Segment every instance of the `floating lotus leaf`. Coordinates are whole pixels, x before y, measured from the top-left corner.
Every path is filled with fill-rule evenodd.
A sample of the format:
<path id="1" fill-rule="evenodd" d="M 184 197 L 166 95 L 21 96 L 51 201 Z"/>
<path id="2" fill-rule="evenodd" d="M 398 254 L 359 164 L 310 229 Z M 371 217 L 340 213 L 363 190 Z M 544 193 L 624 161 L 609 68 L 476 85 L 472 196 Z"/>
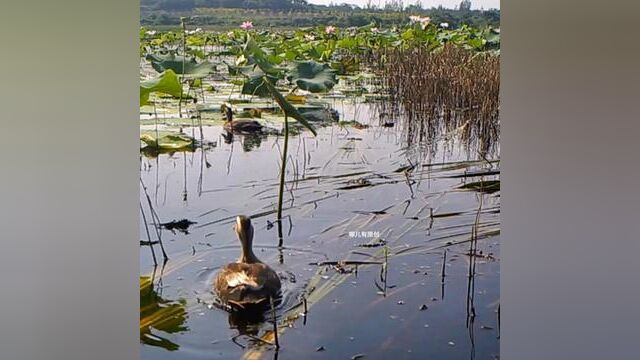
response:
<path id="1" fill-rule="evenodd" d="M 145 133 L 140 135 L 140 140 L 144 143 L 149 147 L 164 150 L 178 150 L 185 149 L 191 147 L 194 143 L 194 139 L 186 135 L 178 133 L 160 134 L 156 142 L 155 136 L 149 133 Z"/>
<path id="2" fill-rule="evenodd" d="M 267 97 L 271 96 L 271 92 L 264 86 L 263 82 L 267 79 L 270 83 L 275 85 L 278 79 L 275 76 L 267 75 L 259 69 L 258 69 L 247 75 L 247 79 L 244 81 L 242 89 L 242 94 L 253 95 L 261 97 Z"/>
<path id="3" fill-rule="evenodd" d="M 214 72 L 215 72 L 215 64 L 205 62 L 201 63 L 197 63 L 194 57 L 185 57 L 171 53 L 166 55 L 152 54 L 147 54 L 146 59 L 151 62 L 152 67 L 158 72 L 163 72 L 167 70 L 172 70 L 177 74 L 193 77 L 204 77 Z"/>
<path id="4" fill-rule="evenodd" d="M 140 107 L 149 103 L 149 95 L 154 92 L 167 94 L 176 97 L 180 97 L 182 88 L 177 76 L 175 72 L 171 70 L 167 70 L 155 78 L 140 82 Z"/>
<path id="5" fill-rule="evenodd" d="M 320 63 L 313 61 L 301 61 L 295 63 L 291 68 L 287 77 L 288 80 L 293 83 L 301 89 L 315 93 L 320 92 L 325 92 L 333 88 L 338 81 L 334 70 L 329 65 Z"/>

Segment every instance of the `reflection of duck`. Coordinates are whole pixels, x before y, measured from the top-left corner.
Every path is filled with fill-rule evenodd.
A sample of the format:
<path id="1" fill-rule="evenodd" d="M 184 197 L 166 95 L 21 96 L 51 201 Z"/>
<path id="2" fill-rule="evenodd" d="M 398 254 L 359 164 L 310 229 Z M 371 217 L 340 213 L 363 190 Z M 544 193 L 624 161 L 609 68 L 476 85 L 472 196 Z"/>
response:
<path id="1" fill-rule="evenodd" d="M 252 335 L 257 336 L 265 320 L 264 312 L 254 308 L 243 311 L 230 312 L 228 318 L 228 322 L 231 328 L 238 330 L 239 335 Z"/>
<path id="2" fill-rule="evenodd" d="M 252 245 L 254 231 L 249 218 L 245 216 L 238 216 L 234 228 L 242 246 L 242 254 L 237 262 L 225 265 L 217 275 L 214 284 L 214 289 L 221 301 L 236 309 L 245 309 L 249 307 L 263 306 L 268 304 L 271 298 L 278 298 L 280 294 L 281 282 L 276 272 L 257 258 L 253 252 Z"/>
<path id="3" fill-rule="evenodd" d="M 244 152 L 248 152 L 258 148 L 261 146 L 263 135 L 259 134 L 246 134 L 243 138 L 242 144 Z"/>
<path id="4" fill-rule="evenodd" d="M 263 127 L 260 123 L 254 120 L 244 119 L 233 120 L 233 111 L 231 107 L 223 104 L 221 108 L 226 116 L 226 121 L 224 125 L 224 129 L 230 132 L 249 133 L 253 133 L 261 131 Z"/>
<path id="5" fill-rule="evenodd" d="M 225 131 L 222 135 L 223 138 L 225 143 L 227 144 L 231 144 L 233 141 L 233 133 L 228 131 Z"/>

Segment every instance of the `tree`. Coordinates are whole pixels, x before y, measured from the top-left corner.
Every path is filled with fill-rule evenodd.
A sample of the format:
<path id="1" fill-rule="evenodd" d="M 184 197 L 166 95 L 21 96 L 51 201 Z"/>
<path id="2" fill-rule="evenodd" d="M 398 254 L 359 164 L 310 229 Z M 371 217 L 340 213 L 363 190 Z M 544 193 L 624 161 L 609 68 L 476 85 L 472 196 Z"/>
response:
<path id="1" fill-rule="evenodd" d="M 470 0 L 463 0 L 460 4 L 459 6 L 459 10 L 462 11 L 470 11 L 471 9 L 471 5 L 472 5 Z"/>

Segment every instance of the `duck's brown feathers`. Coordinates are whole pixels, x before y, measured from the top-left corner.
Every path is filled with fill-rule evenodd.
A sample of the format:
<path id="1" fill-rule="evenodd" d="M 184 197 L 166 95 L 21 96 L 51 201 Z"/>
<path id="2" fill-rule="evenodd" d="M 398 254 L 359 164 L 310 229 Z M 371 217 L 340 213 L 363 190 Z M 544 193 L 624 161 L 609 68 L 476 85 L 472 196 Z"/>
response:
<path id="1" fill-rule="evenodd" d="M 222 302 L 236 308 L 242 309 L 249 306 L 264 305 L 269 304 L 269 298 L 273 297 L 275 299 L 279 297 L 281 284 L 278 275 L 269 267 L 261 262 L 253 263 L 244 263 L 238 262 L 228 264 L 221 269 L 216 278 L 214 285 L 215 291 Z"/>
<path id="2" fill-rule="evenodd" d="M 246 119 L 239 119 L 237 120 L 226 121 L 224 124 L 224 129 L 230 132 L 245 133 L 252 133 L 261 131 L 263 127 L 258 121 Z"/>

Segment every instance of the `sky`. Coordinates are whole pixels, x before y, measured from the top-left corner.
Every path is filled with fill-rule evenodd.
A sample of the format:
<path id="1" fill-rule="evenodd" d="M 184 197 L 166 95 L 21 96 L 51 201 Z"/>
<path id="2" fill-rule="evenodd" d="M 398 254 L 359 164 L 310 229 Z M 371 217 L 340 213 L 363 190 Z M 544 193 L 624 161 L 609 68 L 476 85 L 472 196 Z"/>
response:
<path id="1" fill-rule="evenodd" d="M 424 8 L 436 7 L 440 5 L 446 8 L 452 8 L 456 7 L 460 4 L 461 0 L 421 0 Z M 500 0 L 471 0 L 472 4 L 472 9 L 478 9 L 482 7 L 485 9 L 496 8 L 500 9 Z M 338 4 L 345 3 L 354 4 L 363 7 L 367 4 L 368 0 L 308 0 L 309 3 L 327 5 L 333 2 Z M 371 0 L 371 3 L 375 5 L 384 5 L 385 0 Z M 417 0 L 404 0 L 405 5 L 415 3 Z"/>

